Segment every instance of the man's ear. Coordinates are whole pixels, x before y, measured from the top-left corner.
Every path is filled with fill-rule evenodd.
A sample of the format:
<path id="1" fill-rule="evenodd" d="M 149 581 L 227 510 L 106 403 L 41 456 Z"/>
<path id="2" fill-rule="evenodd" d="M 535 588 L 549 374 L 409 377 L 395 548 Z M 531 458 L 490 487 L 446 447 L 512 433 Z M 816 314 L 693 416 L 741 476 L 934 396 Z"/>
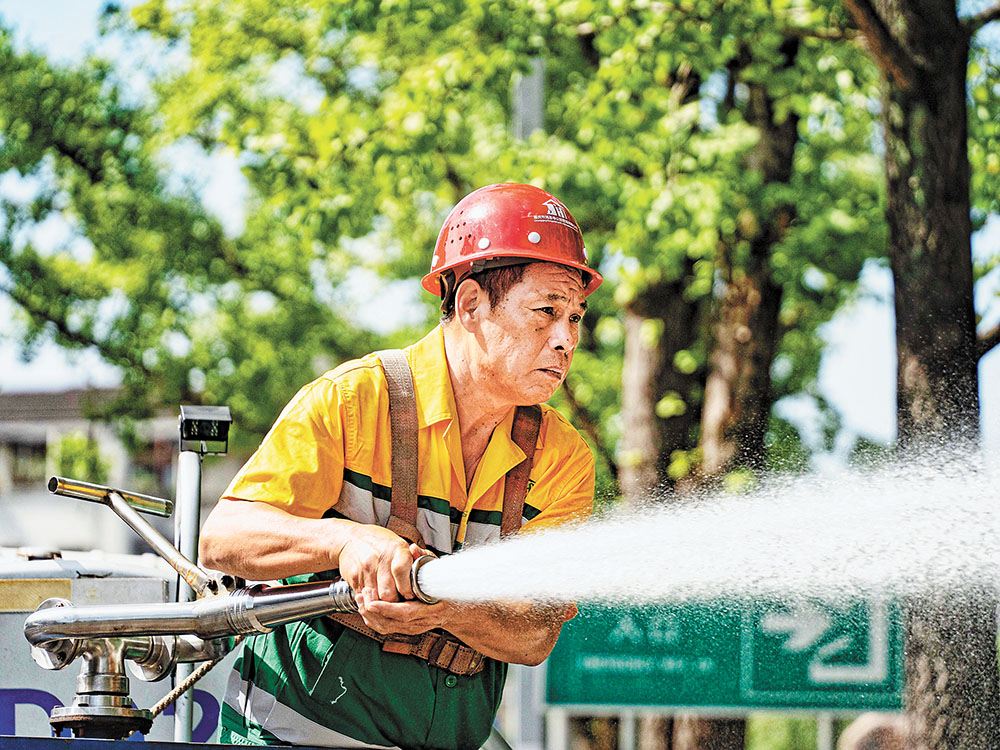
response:
<path id="1" fill-rule="evenodd" d="M 489 309 L 487 294 L 476 281 L 471 279 L 466 279 L 459 284 L 455 294 L 455 312 L 456 316 L 464 328 L 470 330 L 477 326 L 483 313 Z"/>

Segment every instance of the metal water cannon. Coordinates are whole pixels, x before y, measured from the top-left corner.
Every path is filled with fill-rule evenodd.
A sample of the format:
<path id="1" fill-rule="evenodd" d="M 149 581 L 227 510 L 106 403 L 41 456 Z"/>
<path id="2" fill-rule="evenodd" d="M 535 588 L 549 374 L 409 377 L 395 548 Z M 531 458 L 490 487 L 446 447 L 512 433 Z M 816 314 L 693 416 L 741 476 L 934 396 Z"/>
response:
<path id="1" fill-rule="evenodd" d="M 68 600 L 57 598 L 47 600 L 25 620 L 24 637 L 39 654 L 39 660 L 45 668 L 56 669 L 66 665 L 79 650 L 78 639 L 171 636 L 194 636 L 206 641 L 253 633 L 266 633 L 283 624 L 332 613 L 358 612 L 355 593 L 344 580 L 272 586 L 259 584 L 205 597 L 194 602 L 111 605 L 76 607 Z M 438 601 L 419 588 L 418 573 L 421 567 L 435 558 L 425 554 L 411 565 L 410 578 L 416 598 L 423 603 L 433 604 Z M 155 660 L 151 651 L 140 658 L 129 656 L 129 660 L 147 664 Z M 156 659 L 164 659 L 166 654 L 156 654 Z"/>
<path id="2" fill-rule="evenodd" d="M 123 738 L 135 731 L 148 732 L 153 718 L 149 710 L 133 708 L 128 693 L 127 669 L 133 677 L 151 682 L 165 678 L 180 664 L 219 659 L 233 647 L 233 636 L 267 632 L 285 623 L 337 612 L 357 612 L 355 594 L 344 580 L 275 586 L 259 584 L 240 588 L 231 576 L 211 574 L 184 557 L 136 512 L 136 507 L 158 514 L 169 507 L 169 501 L 53 476 L 48 485 L 53 493 L 106 503 L 150 544 L 200 594 L 197 600 L 189 602 L 112 605 L 76 607 L 68 599 L 48 598 L 25 620 L 24 633 L 36 662 L 45 669 L 62 669 L 78 658 L 84 659 L 73 705 L 54 709 L 49 720 L 55 730 L 69 728 L 75 737 Z M 436 558 L 424 555 L 413 563 L 409 576 L 417 599 L 427 604 L 438 601 L 420 588 L 419 569 Z"/>
<path id="3" fill-rule="evenodd" d="M 223 656 L 232 646 L 231 640 L 207 641 L 191 635 L 160 637 L 130 628 L 113 627 L 107 634 L 62 632 L 58 623 L 76 619 L 76 613 L 83 613 L 84 617 L 102 616 L 92 610 L 115 609 L 115 605 L 77 608 L 68 599 L 52 598 L 45 601 L 25 621 L 25 635 L 31 645 L 32 658 L 42 668 L 56 670 L 64 668 L 79 658 L 83 661 L 77 681 L 75 699 L 71 705 L 53 708 L 49 722 L 56 734 L 67 728 L 74 737 L 121 739 L 135 732 L 148 733 L 154 716 L 150 710 L 132 707 L 125 661 L 137 666 L 129 671 L 139 679 L 158 680 L 168 675 L 177 663 L 213 659 Z M 174 504 L 170 500 L 67 478 L 51 477 L 48 482 L 49 492 L 106 505 L 140 536 L 201 596 L 214 597 L 233 588 L 236 582 L 231 576 L 213 576 L 183 555 L 139 514 L 170 517 Z M 151 608 L 174 605 L 160 603 L 138 606 Z"/>
<path id="4" fill-rule="evenodd" d="M 158 681 L 173 673 L 179 683 L 174 694 L 190 694 L 189 687 L 200 674 L 192 672 L 191 664 L 203 662 L 202 671 L 224 657 L 234 646 L 236 637 L 251 633 L 265 633 L 282 624 L 336 612 L 358 611 L 354 593 L 344 581 L 272 586 L 258 584 L 247 587 L 238 579 L 202 569 L 196 562 L 200 514 L 201 456 L 225 451 L 230 419 L 227 407 L 181 407 L 180 456 L 177 483 L 178 516 L 172 545 L 141 514 L 169 517 L 175 508 L 171 500 L 63 477 L 52 477 L 47 484 L 51 493 L 107 505 L 178 573 L 178 602 L 75 607 L 67 598 L 46 599 L 25 621 L 24 632 L 36 663 L 45 669 L 60 670 L 81 658 L 82 664 L 73 704 L 51 710 L 50 723 L 57 735 L 65 728 L 75 737 L 118 739 L 149 731 L 156 711 L 134 707 L 129 694 L 129 676 L 146 681 Z M 175 711 L 175 740 L 190 741 L 190 702 L 185 709 L 180 699 Z M 419 586 L 418 571 L 434 557 L 422 557 L 411 567 L 411 583 L 419 601 L 435 603 Z"/>

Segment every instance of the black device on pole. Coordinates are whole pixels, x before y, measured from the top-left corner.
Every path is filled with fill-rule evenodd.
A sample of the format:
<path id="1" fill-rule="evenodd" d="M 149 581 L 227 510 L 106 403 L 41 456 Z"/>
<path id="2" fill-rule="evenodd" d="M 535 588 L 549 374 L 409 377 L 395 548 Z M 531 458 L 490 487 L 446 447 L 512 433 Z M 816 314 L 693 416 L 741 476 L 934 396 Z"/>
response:
<path id="1" fill-rule="evenodd" d="M 181 405 L 180 410 L 180 450 L 197 452 L 203 455 L 218 455 L 227 453 L 229 428 L 233 420 L 228 406 L 209 406 Z"/>

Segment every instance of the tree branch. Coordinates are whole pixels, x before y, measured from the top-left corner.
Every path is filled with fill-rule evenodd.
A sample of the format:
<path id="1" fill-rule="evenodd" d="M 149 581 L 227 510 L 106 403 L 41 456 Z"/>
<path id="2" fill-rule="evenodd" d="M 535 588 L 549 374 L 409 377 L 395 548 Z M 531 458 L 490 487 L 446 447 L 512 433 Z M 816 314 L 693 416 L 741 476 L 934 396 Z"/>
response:
<path id="1" fill-rule="evenodd" d="M 1000 345 L 1000 323 L 991 329 L 980 333 L 977 338 L 977 347 L 976 352 L 977 356 L 977 360 L 981 359 L 995 347 Z"/>
<path id="2" fill-rule="evenodd" d="M 898 85 L 907 90 L 912 90 L 917 86 L 921 78 L 920 71 L 907 53 L 893 36 L 870 0 L 845 0 L 845 5 L 854 18 L 866 40 L 871 53 L 879 66 L 887 76 L 893 78 Z"/>
<path id="3" fill-rule="evenodd" d="M 858 31 L 848 28 L 843 29 L 831 28 L 822 28 L 810 29 L 798 27 L 788 26 L 781 30 L 786 35 L 802 39 L 816 39 L 826 41 L 853 41 L 857 39 L 859 35 Z"/>
<path id="4" fill-rule="evenodd" d="M 971 36 L 983 26 L 995 20 L 1000 19 L 1000 4 L 962 20 L 962 24 Z"/>
<path id="5" fill-rule="evenodd" d="M 67 342 L 80 348 L 95 347 L 103 358 L 109 362 L 122 368 L 136 370 L 148 378 L 153 376 L 153 372 L 138 359 L 116 348 L 109 347 L 106 343 L 72 330 L 64 319 L 57 318 L 20 288 L 1 285 L 0 291 L 6 294 L 29 315 L 36 320 L 52 325 L 60 337 Z"/>
<path id="6" fill-rule="evenodd" d="M 564 394 L 577 422 L 583 431 L 591 441 L 607 465 L 612 476 L 617 483 L 618 477 L 618 466 L 611 452 L 601 437 L 597 428 L 596 422 L 591 414 L 577 400 L 568 380 L 564 380 L 562 386 Z"/>

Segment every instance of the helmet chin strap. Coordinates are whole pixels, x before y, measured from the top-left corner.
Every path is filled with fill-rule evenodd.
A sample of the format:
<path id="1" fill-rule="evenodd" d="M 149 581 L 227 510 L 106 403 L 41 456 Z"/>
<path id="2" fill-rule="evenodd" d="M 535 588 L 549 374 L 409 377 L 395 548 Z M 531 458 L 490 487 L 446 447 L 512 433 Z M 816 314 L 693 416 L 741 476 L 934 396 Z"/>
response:
<path id="1" fill-rule="evenodd" d="M 451 270 L 440 274 L 438 278 L 440 289 L 440 294 L 441 300 L 440 311 L 445 312 L 451 296 L 457 288 L 455 281 L 455 273 Z"/>

